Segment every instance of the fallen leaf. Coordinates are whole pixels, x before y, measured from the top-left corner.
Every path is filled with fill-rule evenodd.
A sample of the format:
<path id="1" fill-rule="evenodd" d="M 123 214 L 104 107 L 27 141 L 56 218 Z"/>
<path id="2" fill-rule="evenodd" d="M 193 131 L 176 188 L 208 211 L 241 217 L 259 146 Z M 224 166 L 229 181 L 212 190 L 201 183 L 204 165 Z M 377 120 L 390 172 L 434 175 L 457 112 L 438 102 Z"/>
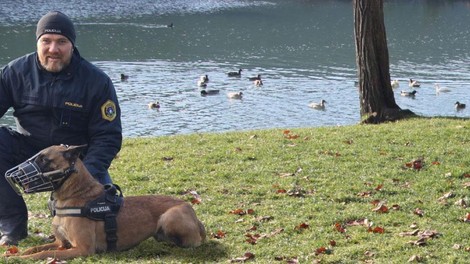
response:
<path id="1" fill-rule="evenodd" d="M 290 258 L 292 259 L 287 259 L 286 262 L 288 264 L 295 264 L 299 263 L 298 258 Z"/>
<path id="2" fill-rule="evenodd" d="M 421 217 L 425 216 L 424 215 L 424 211 L 422 209 L 418 208 L 417 208 L 412 212 L 415 214 Z"/>
<path id="3" fill-rule="evenodd" d="M 467 213 L 463 220 L 465 222 L 470 222 L 470 213 Z"/>
<path id="4" fill-rule="evenodd" d="M 347 232 L 346 231 L 346 230 L 343 226 L 342 224 L 338 223 L 336 223 L 335 226 L 335 230 L 341 233 Z"/>
<path id="5" fill-rule="evenodd" d="M 379 184 L 375 189 L 376 191 L 380 191 L 383 187 L 383 184 Z"/>
<path id="6" fill-rule="evenodd" d="M 253 225 L 252 227 L 247 230 L 249 231 L 256 231 L 257 230 L 257 226 Z"/>
<path id="7" fill-rule="evenodd" d="M 458 250 L 462 248 L 463 247 L 459 244 L 454 244 L 452 248 Z"/>
<path id="8" fill-rule="evenodd" d="M 218 232 L 212 234 L 212 237 L 217 239 L 221 239 L 225 237 L 226 233 L 220 230 L 216 231 Z"/>
<path id="9" fill-rule="evenodd" d="M 49 264 L 63 264 L 67 263 L 66 261 L 62 261 L 57 258 L 48 257 L 46 260 L 46 263 Z"/>
<path id="10" fill-rule="evenodd" d="M 321 248 L 317 248 L 315 251 L 315 255 L 319 255 L 327 252 L 327 248 L 323 247 L 319 247 Z"/>
<path id="11" fill-rule="evenodd" d="M 372 209 L 372 211 L 380 213 L 387 213 L 388 211 L 388 207 L 383 204 L 384 203 L 379 203 L 376 208 Z"/>
<path id="12" fill-rule="evenodd" d="M 309 228 L 309 224 L 305 223 L 302 223 L 298 225 L 296 226 L 295 226 L 294 230 L 300 230 L 307 229 Z"/>
<path id="13" fill-rule="evenodd" d="M 421 257 L 417 255 L 415 255 L 411 256 L 408 260 L 408 262 L 421 262 L 422 260 L 422 258 Z"/>
<path id="14" fill-rule="evenodd" d="M 369 227 L 369 222 L 367 218 L 365 218 L 363 219 L 351 220 L 346 222 L 345 225 L 348 226 L 362 226 Z"/>
<path id="15" fill-rule="evenodd" d="M 9 246 L 5 252 L 4 254 L 7 256 L 11 256 L 17 254 L 19 251 L 17 247 L 13 245 L 14 246 Z"/>
<path id="16" fill-rule="evenodd" d="M 272 220 L 273 219 L 275 218 L 272 216 L 259 216 L 261 217 L 257 217 L 255 220 L 259 222 L 263 222 Z"/>
<path id="17" fill-rule="evenodd" d="M 335 247 L 337 243 L 336 242 L 335 240 L 330 240 L 329 242 L 330 246 Z"/>
<path id="18" fill-rule="evenodd" d="M 420 238 L 427 238 L 425 239 L 432 238 L 430 239 L 436 238 L 441 235 L 439 234 L 441 233 L 439 233 L 435 230 L 426 230 L 419 232 L 418 235 Z"/>
<path id="19" fill-rule="evenodd" d="M 418 246 L 422 246 L 426 245 L 426 238 L 421 238 L 415 241 L 410 241 L 407 243 Z"/>
<path id="20" fill-rule="evenodd" d="M 358 193 L 357 195 L 361 197 L 370 197 L 372 193 L 371 191 L 366 191 L 364 192 Z"/>
<path id="21" fill-rule="evenodd" d="M 449 192 L 445 194 L 439 198 L 438 199 L 439 201 L 454 197 L 456 195 L 452 192 Z"/>
<path id="22" fill-rule="evenodd" d="M 380 227 L 378 226 L 374 228 L 369 227 L 368 232 L 383 234 L 385 231 L 383 227 Z"/>
<path id="23" fill-rule="evenodd" d="M 242 257 L 235 258 L 230 261 L 231 263 L 240 262 L 244 262 L 248 260 L 254 259 L 255 257 L 255 255 L 254 254 L 250 252 L 246 252 Z"/>
<path id="24" fill-rule="evenodd" d="M 465 200 L 463 199 L 461 199 L 457 201 L 453 204 L 460 206 L 464 208 L 467 208 L 467 204 Z"/>
<path id="25" fill-rule="evenodd" d="M 229 212 L 231 214 L 241 215 L 245 215 L 246 213 L 246 211 L 242 209 L 236 209 Z"/>

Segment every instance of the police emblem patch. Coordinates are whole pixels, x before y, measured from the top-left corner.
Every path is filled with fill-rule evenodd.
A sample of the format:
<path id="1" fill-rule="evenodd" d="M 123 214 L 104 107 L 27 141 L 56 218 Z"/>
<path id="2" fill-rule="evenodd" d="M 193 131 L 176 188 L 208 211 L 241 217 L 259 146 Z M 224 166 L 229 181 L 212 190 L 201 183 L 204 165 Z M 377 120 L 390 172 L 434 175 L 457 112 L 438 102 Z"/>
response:
<path id="1" fill-rule="evenodd" d="M 114 102 L 110 100 L 108 100 L 101 106 L 101 110 L 102 118 L 109 121 L 113 121 L 115 118 L 117 114 L 116 111 L 116 106 Z"/>

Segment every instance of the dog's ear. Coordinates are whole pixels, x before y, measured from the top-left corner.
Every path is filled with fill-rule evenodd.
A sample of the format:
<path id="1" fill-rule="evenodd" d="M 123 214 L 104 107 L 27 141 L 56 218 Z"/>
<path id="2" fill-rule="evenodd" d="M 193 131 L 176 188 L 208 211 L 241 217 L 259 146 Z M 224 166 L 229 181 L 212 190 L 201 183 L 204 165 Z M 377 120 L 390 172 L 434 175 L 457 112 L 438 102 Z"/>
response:
<path id="1" fill-rule="evenodd" d="M 64 158 L 70 162 L 74 162 L 78 159 L 80 154 L 87 148 L 87 145 L 85 143 L 84 145 L 68 146 L 67 147 L 63 154 Z"/>

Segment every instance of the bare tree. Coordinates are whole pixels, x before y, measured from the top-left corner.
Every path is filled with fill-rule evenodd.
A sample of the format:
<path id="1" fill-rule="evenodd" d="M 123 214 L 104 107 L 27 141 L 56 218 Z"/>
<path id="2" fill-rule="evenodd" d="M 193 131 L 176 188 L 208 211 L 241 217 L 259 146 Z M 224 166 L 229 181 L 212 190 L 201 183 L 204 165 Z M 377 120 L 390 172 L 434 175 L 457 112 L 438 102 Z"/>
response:
<path id="1" fill-rule="evenodd" d="M 408 110 L 402 110 L 396 103 L 390 81 L 389 57 L 384 20 L 383 7 L 383 0 L 353 0 L 354 10 L 355 43 L 356 51 L 356 61 L 358 72 L 361 116 L 364 123 L 378 123 L 395 120 L 414 114 Z"/>

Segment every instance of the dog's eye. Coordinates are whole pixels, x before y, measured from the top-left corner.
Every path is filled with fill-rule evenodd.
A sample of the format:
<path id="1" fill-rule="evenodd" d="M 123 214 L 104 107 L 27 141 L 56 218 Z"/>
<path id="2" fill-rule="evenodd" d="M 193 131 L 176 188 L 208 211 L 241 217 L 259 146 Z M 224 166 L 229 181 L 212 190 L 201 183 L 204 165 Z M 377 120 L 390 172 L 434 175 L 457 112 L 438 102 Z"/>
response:
<path id="1" fill-rule="evenodd" d="M 35 161 L 40 167 L 45 168 L 51 163 L 51 160 L 47 158 L 46 157 L 46 156 L 41 155 L 37 157 Z"/>

